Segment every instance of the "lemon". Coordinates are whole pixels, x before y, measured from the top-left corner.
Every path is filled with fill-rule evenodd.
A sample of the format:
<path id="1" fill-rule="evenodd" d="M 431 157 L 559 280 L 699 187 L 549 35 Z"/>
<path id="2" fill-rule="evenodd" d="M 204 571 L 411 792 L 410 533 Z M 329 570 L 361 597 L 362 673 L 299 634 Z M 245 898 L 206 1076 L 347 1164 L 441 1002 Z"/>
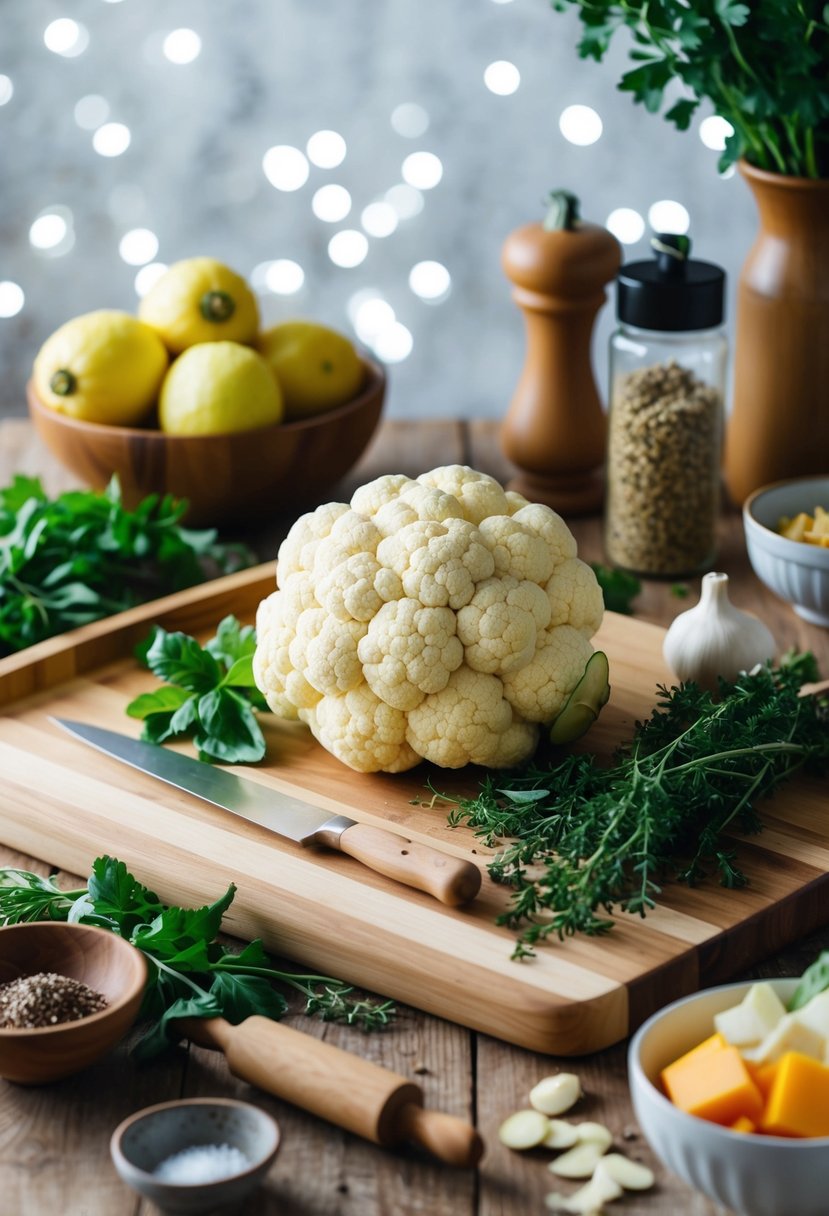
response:
<path id="1" fill-rule="evenodd" d="M 173 354 L 177 354 L 196 344 L 223 340 L 249 344 L 254 342 L 260 322 L 256 298 L 242 277 L 218 261 L 204 256 L 175 262 L 157 281 L 140 302 L 139 318 L 155 329 Z"/>
<path id="2" fill-rule="evenodd" d="M 353 345 L 346 336 L 323 325 L 303 320 L 295 320 L 278 324 L 260 335 L 259 348 L 275 374 L 282 388 L 287 419 L 297 419 L 307 417 L 335 407 L 349 400 L 359 391 L 365 377 L 365 369 Z"/>
<path id="3" fill-rule="evenodd" d="M 173 362 L 162 384 L 159 402 L 159 419 L 162 430 L 172 434 L 189 435 L 220 434 L 248 430 L 280 422 L 284 413 L 280 388 L 264 359 L 255 350 L 237 343 L 223 341 L 198 344 L 189 348 Z"/>
<path id="4" fill-rule="evenodd" d="M 129 426 L 139 422 L 151 411 L 168 364 L 168 353 L 156 332 L 128 313 L 112 310 L 99 310 L 69 320 L 49 337 L 36 356 L 33 371 L 33 384 L 38 397 L 47 406 L 77 419 L 104 424 Z"/>

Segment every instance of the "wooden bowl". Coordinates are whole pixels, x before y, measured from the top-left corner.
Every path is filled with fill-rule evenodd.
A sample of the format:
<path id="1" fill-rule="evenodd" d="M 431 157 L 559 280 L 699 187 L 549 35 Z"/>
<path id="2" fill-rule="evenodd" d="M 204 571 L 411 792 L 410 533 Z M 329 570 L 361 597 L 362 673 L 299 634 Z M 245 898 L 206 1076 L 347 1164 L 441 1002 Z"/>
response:
<path id="1" fill-rule="evenodd" d="M 365 358 L 366 380 L 360 393 L 348 403 L 312 418 L 242 432 L 205 436 L 174 436 L 157 430 L 110 426 L 75 420 L 42 404 L 30 383 L 27 387 L 28 409 L 40 438 L 60 462 L 86 484 L 100 491 L 115 472 L 120 480 L 124 502 L 131 508 L 149 493 L 170 494 L 188 501 L 187 526 L 218 526 L 230 521 L 251 522 L 284 509 L 298 515 L 298 508 L 314 502 L 350 470 L 365 449 L 380 421 L 387 380 L 382 365 Z"/>
<path id="2" fill-rule="evenodd" d="M 53 972 L 78 980 L 104 995 L 110 1004 L 102 1011 L 79 1020 L 36 1029 L 0 1028 L 0 1077 L 30 1086 L 45 1083 L 77 1073 L 112 1049 L 131 1027 L 139 1010 L 147 978 L 147 965 L 143 954 L 131 944 L 109 930 L 84 925 L 53 922 L 37 922 L 0 928 L 0 984 L 41 972 Z"/>

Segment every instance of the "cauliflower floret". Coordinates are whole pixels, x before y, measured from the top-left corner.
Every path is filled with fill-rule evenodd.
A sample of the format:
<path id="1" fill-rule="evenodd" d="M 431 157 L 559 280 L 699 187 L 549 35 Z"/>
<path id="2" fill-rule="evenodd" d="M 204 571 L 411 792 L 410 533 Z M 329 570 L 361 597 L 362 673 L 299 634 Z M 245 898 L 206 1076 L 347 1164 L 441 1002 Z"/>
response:
<path id="1" fill-rule="evenodd" d="M 526 724 L 516 723 L 511 707 L 504 697 L 502 683 L 497 677 L 461 667 L 452 674 L 445 689 L 427 697 L 408 714 L 407 740 L 413 749 L 426 759 L 442 767 L 457 768 L 469 763 L 490 764 L 503 736 L 516 726 L 526 726 L 523 736 L 525 750 L 521 754 L 517 744 L 522 732 L 514 732 L 509 738 L 509 751 L 517 754 L 513 764 L 527 757 L 535 744 L 535 732 Z"/>
<path id="2" fill-rule="evenodd" d="M 465 648 L 465 660 L 473 670 L 494 674 L 501 674 L 524 667 L 534 657 L 539 633 L 550 623 L 550 602 L 544 591 L 534 582 L 507 577 L 494 577 L 479 583 L 472 601 L 457 612 L 458 635 Z"/>
<path id="3" fill-rule="evenodd" d="M 491 576 L 494 570 L 494 560 L 476 528 L 465 520 L 449 519 L 443 523 L 422 521 L 409 525 L 396 535 L 385 538 L 377 548 L 377 559 L 400 575 L 406 595 L 432 607 L 449 606 L 457 610 L 473 598 L 476 583 Z"/>
<path id="4" fill-rule="evenodd" d="M 516 491 L 512 490 L 507 490 L 505 495 L 508 505 L 508 512 L 511 516 L 516 514 L 524 506 L 529 505 L 529 501 L 523 495 Z"/>
<path id="5" fill-rule="evenodd" d="M 401 490 L 400 501 L 407 503 L 415 510 L 417 517 L 422 520 L 436 520 L 440 522 L 449 519 L 464 519 L 461 505 L 453 495 L 437 488 L 415 482 Z"/>
<path id="6" fill-rule="evenodd" d="M 383 476 L 356 491 L 350 504 L 329 503 L 298 519 L 278 552 L 279 589 L 260 604 L 253 676 L 276 714 L 305 721 L 323 746 L 358 771 L 403 771 L 424 758 L 452 769 L 471 762 L 499 768 L 519 763 L 533 751 L 542 725 L 553 721 L 581 676 L 592 649 L 589 639 L 600 623 L 604 604 L 593 571 L 576 557 L 576 541 L 559 515 L 466 466 L 452 465 L 426 472 L 415 481 L 404 475 Z"/>
<path id="7" fill-rule="evenodd" d="M 452 465 L 441 467 L 419 476 L 417 480 L 420 484 L 442 490 L 456 498 L 462 510 L 463 518 L 474 524 L 478 524 L 489 515 L 508 514 L 508 504 L 504 490 L 496 480 L 467 466 Z"/>
<path id="8" fill-rule="evenodd" d="M 414 484 L 413 480 L 404 474 L 388 474 L 380 477 L 358 488 L 352 497 L 350 505 L 352 509 L 362 515 L 370 518 L 377 514 L 382 507 L 397 498 L 402 490 L 408 485 Z"/>
<path id="9" fill-rule="evenodd" d="M 419 600 L 402 599 L 383 606 L 368 626 L 368 632 L 359 644 L 358 653 L 369 687 L 387 703 L 401 710 L 410 710 L 422 701 L 426 694 L 437 692 L 445 687 L 452 672 L 462 664 L 464 656 L 463 646 L 456 635 L 456 616 L 449 607 L 424 607 Z"/>
<path id="10" fill-rule="evenodd" d="M 563 519 L 555 511 L 543 504 L 531 503 L 517 510 L 512 518 L 525 525 L 531 532 L 540 537 L 545 543 L 553 557 L 554 569 L 564 560 L 577 556 L 577 545 L 575 539 Z"/>
<path id="11" fill-rule="evenodd" d="M 317 588 L 317 596 L 319 603 L 327 612 L 341 621 L 355 620 L 370 621 L 385 603 L 402 597 L 403 591 L 401 580 L 395 572 L 380 565 L 370 553 L 357 553 L 334 567 L 320 582 Z M 299 575 L 291 578 L 303 578 L 309 576 Z"/>
<path id="12" fill-rule="evenodd" d="M 604 606 L 602 591 L 591 567 L 577 558 L 569 558 L 559 565 L 547 583 L 545 589 L 551 608 L 551 628 L 568 623 L 589 638 L 595 633 L 602 621 Z"/>
<path id="13" fill-rule="evenodd" d="M 349 511 L 347 504 L 341 503 L 329 503 L 320 506 L 313 512 L 301 516 L 292 527 L 279 549 L 277 557 L 277 580 L 281 585 L 290 573 L 313 570 L 315 552 L 320 541 L 329 535 L 337 519 Z"/>
<path id="14" fill-rule="evenodd" d="M 503 678 L 504 695 L 519 715 L 529 721 L 543 723 L 551 722 L 560 711 L 566 699 L 584 672 L 584 667 L 592 652 L 590 642 L 581 632 L 569 625 L 562 625 L 543 634 L 533 660 L 523 668 L 505 674 Z"/>
<path id="15" fill-rule="evenodd" d="M 348 510 L 337 518 L 333 524 L 327 537 L 321 539 L 314 549 L 314 578 L 320 578 L 350 557 L 360 553 L 373 554 L 382 538 L 381 534 L 372 520 L 368 519 L 354 511 Z"/>
<path id="16" fill-rule="evenodd" d="M 315 585 L 312 575 L 308 572 L 303 570 L 294 572 L 286 577 L 280 588 L 282 599 L 282 612 L 285 622 L 295 622 L 304 611 L 309 608 L 316 608 L 320 606 L 315 593 Z"/>
<path id="17" fill-rule="evenodd" d="M 295 669 L 303 671 L 309 684 L 320 694 L 345 693 L 363 682 L 363 671 L 358 656 L 358 645 L 368 629 L 367 623 L 355 620 L 342 622 L 327 616 L 323 610 L 310 610 L 303 614 L 298 623 L 296 636 L 289 649 L 289 657 Z"/>
<path id="18" fill-rule="evenodd" d="M 381 701 L 367 684 L 363 684 L 343 695 L 324 697 L 315 707 L 301 714 L 319 743 L 346 765 L 361 772 L 400 772 L 416 766 L 421 757 L 406 741 L 407 719 L 405 713 Z"/>
<path id="19" fill-rule="evenodd" d="M 542 586 L 552 575 L 555 563 L 554 556 L 545 540 L 519 521 L 506 515 L 496 515 L 483 520 L 479 525 L 479 531 L 493 554 L 496 576 L 511 576 L 520 580 L 527 579 Z"/>
<path id="20" fill-rule="evenodd" d="M 256 620 L 257 643 L 253 661 L 253 671 L 256 684 L 265 696 L 271 710 L 279 716 L 291 720 L 297 719 L 299 709 L 311 706 L 319 700 L 320 694 L 309 684 L 304 675 L 296 670 L 290 659 L 289 650 L 296 635 L 296 618 L 286 617 L 286 605 L 281 592 L 274 592 L 259 604 Z"/>

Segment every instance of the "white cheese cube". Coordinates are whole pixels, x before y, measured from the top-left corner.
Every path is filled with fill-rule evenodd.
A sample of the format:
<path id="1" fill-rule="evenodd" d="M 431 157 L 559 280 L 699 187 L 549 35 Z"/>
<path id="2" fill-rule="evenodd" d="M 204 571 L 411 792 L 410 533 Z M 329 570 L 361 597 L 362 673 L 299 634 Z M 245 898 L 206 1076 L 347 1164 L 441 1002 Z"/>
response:
<path id="1" fill-rule="evenodd" d="M 739 1048 L 759 1045 L 785 1016 L 785 1008 L 771 985 L 764 983 L 757 983 L 752 986 L 740 1004 L 714 1016 L 715 1029 L 723 1035 L 728 1043 Z"/>
<path id="2" fill-rule="evenodd" d="M 822 1036 L 825 1040 L 829 1040 L 829 989 L 816 995 L 804 1006 L 794 1012 L 792 1016 L 801 1024 L 810 1028 Z"/>
<path id="3" fill-rule="evenodd" d="M 745 1059 L 760 1065 L 775 1062 L 787 1052 L 795 1051 L 823 1062 L 826 1047 L 824 1037 L 808 1026 L 797 1020 L 794 1014 L 786 1014 L 777 1025 L 766 1037 L 759 1046 L 742 1050 L 741 1053 Z"/>

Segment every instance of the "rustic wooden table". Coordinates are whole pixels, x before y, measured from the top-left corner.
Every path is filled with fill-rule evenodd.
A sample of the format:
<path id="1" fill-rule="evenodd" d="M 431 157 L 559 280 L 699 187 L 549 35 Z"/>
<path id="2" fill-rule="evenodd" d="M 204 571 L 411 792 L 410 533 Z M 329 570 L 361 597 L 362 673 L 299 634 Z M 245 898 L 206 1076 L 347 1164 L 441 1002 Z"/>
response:
<path id="1" fill-rule="evenodd" d="M 109 1159 L 109 1135 L 121 1118 L 146 1105 L 185 1096 L 236 1096 L 255 1102 L 279 1118 L 284 1145 L 264 1186 L 243 1207 L 246 1216 L 511 1216 L 544 1210 L 544 1195 L 553 1188 L 543 1157 L 510 1153 L 496 1141 L 497 1126 L 508 1113 L 524 1105 L 532 1083 L 561 1065 L 580 1074 L 587 1097 L 578 1115 L 608 1123 L 625 1152 L 656 1166 L 659 1188 L 642 1196 L 630 1195 L 617 1206 L 621 1216 L 711 1216 L 720 1211 L 655 1164 L 634 1122 L 628 1095 L 624 1044 L 574 1062 L 536 1055 L 405 1007 L 390 1031 L 369 1035 L 292 1014 L 291 1024 L 417 1080 L 425 1092 L 427 1105 L 475 1121 L 489 1148 L 478 1171 L 451 1171 L 415 1151 L 383 1151 L 233 1079 L 222 1057 L 200 1048 L 183 1046 L 164 1060 L 140 1068 L 129 1056 L 129 1042 L 84 1074 L 44 1088 L 28 1090 L 0 1081 L 0 1212 L 13 1216 L 154 1216 L 158 1209 L 137 1199 L 119 1180 Z M 349 487 L 391 470 L 413 474 L 451 462 L 468 463 L 503 480 L 510 474 L 499 449 L 495 424 L 484 422 L 386 422 L 349 482 Z M 718 565 L 731 575 L 734 602 L 763 616 L 782 646 L 813 650 L 825 675 L 829 668 L 829 632 L 808 626 L 758 583 L 748 566 L 739 514 L 727 511 L 722 517 Z M 73 483 L 40 445 L 27 421 L 0 422 L 0 484 L 5 485 L 15 471 L 39 475 L 53 494 Z M 635 606 L 637 615 L 664 626 L 688 606 L 666 583 L 647 581 Z M 821 948 L 829 948 L 829 928 L 768 960 L 751 975 L 798 975 Z M 602 560 L 600 520 L 589 518 L 570 521 L 585 560 Z M 269 520 L 247 538 L 264 561 L 272 557 L 290 519 Z M 0 863 L 53 874 L 46 838 L 36 860 L 0 847 Z M 77 876 L 65 875 L 68 885 L 77 885 Z"/>

